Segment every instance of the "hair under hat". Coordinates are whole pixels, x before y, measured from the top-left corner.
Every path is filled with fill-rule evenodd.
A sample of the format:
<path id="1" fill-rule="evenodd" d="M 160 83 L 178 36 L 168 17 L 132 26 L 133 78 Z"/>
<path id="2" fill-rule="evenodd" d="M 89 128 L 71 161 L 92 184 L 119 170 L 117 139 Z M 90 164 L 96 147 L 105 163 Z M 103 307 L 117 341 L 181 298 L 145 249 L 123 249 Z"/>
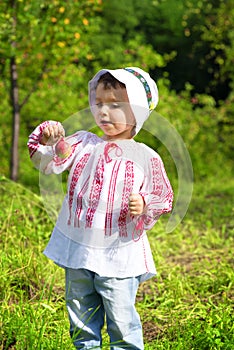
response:
<path id="1" fill-rule="evenodd" d="M 100 77 L 107 72 L 108 72 L 113 76 L 120 82 L 125 84 L 128 97 L 130 105 L 135 117 L 136 121 L 136 135 L 142 127 L 144 122 L 149 116 L 152 111 L 156 106 L 158 102 L 158 90 L 155 81 L 151 78 L 149 74 L 143 70 L 137 67 L 125 67 L 127 68 L 113 70 L 105 69 L 100 70 L 89 82 L 89 102 L 92 113 L 94 113 L 94 109 L 96 96 L 96 88 Z"/>

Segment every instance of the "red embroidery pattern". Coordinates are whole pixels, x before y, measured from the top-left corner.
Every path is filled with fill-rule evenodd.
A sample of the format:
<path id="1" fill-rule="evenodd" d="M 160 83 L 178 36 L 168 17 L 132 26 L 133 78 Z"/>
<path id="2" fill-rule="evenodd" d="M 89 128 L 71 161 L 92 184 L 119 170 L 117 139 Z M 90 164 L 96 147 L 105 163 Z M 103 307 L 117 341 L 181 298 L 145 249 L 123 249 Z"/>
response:
<path id="1" fill-rule="evenodd" d="M 90 175 L 85 182 L 80 192 L 78 193 L 77 198 L 77 202 L 76 211 L 74 219 L 74 227 L 79 227 L 79 221 L 82 210 L 82 199 L 86 191 L 87 191 L 90 178 Z"/>
<path id="2" fill-rule="evenodd" d="M 144 230 L 144 216 L 146 215 L 141 215 L 138 219 L 136 224 L 135 225 L 134 230 L 132 232 L 132 239 L 135 243 L 136 242 L 142 237 L 142 234 Z"/>
<path id="3" fill-rule="evenodd" d="M 152 193 L 155 195 L 160 196 L 162 192 L 163 188 L 162 178 L 160 162 L 159 159 L 155 158 L 153 158 L 151 159 L 152 171 L 152 178 L 153 186 Z"/>
<path id="4" fill-rule="evenodd" d="M 67 224 L 70 225 L 71 225 L 72 205 L 74 194 L 77 182 L 90 156 L 90 154 L 85 154 L 77 164 L 74 170 L 69 189 L 69 198 L 68 202 L 69 210 L 69 218 Z"/>
<path id="5" fill-rule="evenodd" d="M 114 202 L 114 198 L 116 187 L 116 183 L 118 175 L 120 164 L 120 162 L 115 161 L 110 181 L 109 189 L 108 194 L 106 211 L 105 224 L 105 235 L 111 235 L 112 221 L 113 210 Z"/>
<path id="6" fill-rule="evenodd" d="M 142 246 L 144 258 L 145 267 L 147 272 L 149 272 L 149 270 L 147 262 L 147 258 L 145 246 L 143 238 L 142 240 Z"/>
<path id="7" fill-rule="evenodd" d="M 167 178 L 163 163 L 160 163 L 158 160 L 158 174 L 157 179 L 158 183 L 161 183 L 161 185 L 158 185 L 158 189 L 160 187 L 161 189 L 159 194 L 158 194 L 156 190 L 154 194 L 159 195 L 162 197 L 160 200 L 160 202 L 165 204 L 164 208 L 160 211 L 157 212 L 161 214 L 162 214 L 170 212 L 172 207 L 173 196 L 173 192 L 168 178 Z"/>
<path id="8" fill-rule="evenodd" d="M 112 161 L 112 159 L 109 154 L 112 151 L 110 150 L 115 150 L 115 156 L 120 157 L 122 154 L 122 150 L 117 144 L 113 143 L 107 143 L 104 149 L 104 153 L 105 161 L 108 163 Z"/>
<path id="9" fill-rule="evenodd" d="M 101 191 L 103 185 L 104 167 L 104 160 L 102 156 L 100 156 L 96 169 L 94 176 L 94 178 L 90 194 L 89 203 L 89 208 L 87 209 L 86 218 L 86 227 L 91 228 L 92 226 L 93 218 L 99 202 Z"/>
<path id="10" fill-rule="evenodd" d="M 38 150 L 39 146 L 38 141 L 38 135 L 37 135 L 34 133 L 33 132 L 30 136 L 30 140 L 28 144 L 29 151 L 30 157 L 31 158 L 33 157 L 34 153 Z"/>
<path id="11" fill-rule="evenodd" d="M 122 196 L 122 200 L 120 213 L 118 221 L 119 229 L 119 235 L 122 237 L 127 237 L 126 219 L 129 208 L 129 197 L 132 191 L 133 186 L 134 182 L 134 174 L 133 163 L 132 161 L 128 161 L 126 162 L 125 175 L 124 186 Z"/>
<path id="12" fill-rule="evenodd" d="M 151 194 L 156 197 L 152 197 L 147 210 L 147 215 L 143 215 L 144 224 L 148 226 L 155 222 L 162 214 L 167 213 L 171 211 L 173 195 L 169 181 L 167 178 L 163 165 L 158 158 L 151 159 L 152 173 L 152 182 L 153 186 Z"/>
<path id="13" fill-rule="evenodd" d="M 49 127 L 50 123 L 49 121 L 44 121 L 46 122 L 41 123 L 39 127 L 40 133 L 41 135 L 43 131 L 48 125 Z M 54 123 L 57 125 L 58 125 L 58 122 Z"/>

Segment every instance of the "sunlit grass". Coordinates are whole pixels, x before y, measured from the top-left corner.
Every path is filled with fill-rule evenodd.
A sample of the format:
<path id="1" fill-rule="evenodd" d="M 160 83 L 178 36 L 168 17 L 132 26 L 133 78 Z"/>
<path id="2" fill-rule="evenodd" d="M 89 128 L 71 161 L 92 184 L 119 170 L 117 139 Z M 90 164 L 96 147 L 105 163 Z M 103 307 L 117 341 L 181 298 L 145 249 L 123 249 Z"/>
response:
<path id="1" fill-rule="evenodd" d="M 196 350 L 217 349 L 232 350 L 234 345 L 233 332 L 233 283 L 234 279 L 233 268 L 233 236 L 234 226 L 232 193 L 233 195 L 234 181 L 223 182 L 217 191 L 214 181 L 205 190 L 196 184 L 193 199 L 188 213 L 184 221 L 171 233 L 164 233 L 166 217 L 161 220 L 149 234 L 150 241 L 158 272 L 158 276 L 144 283 L 140 286 L 137 298 L 137 307 L 143 323 L 145 342 L 145 350 L 166 349 Z M 63 350 L 72 349 L 72 343 L 69 336 L 69 326 L 64 299 L 64 272 L 45 257 L 42 252 L 49 238 L 53 224 L 47 216 L 40 198 L 19 185 L 2 178 L 0 185 L 1 201 L 0 216 L 0 227 L 2 251 L 0 260 L 1 268 L 0 294 L 1 300 L 0 349 L 31 350 L 39 349 L 52 350 Z M 108 338 L 105 333 L 103 349 L 108 349 Z"/>

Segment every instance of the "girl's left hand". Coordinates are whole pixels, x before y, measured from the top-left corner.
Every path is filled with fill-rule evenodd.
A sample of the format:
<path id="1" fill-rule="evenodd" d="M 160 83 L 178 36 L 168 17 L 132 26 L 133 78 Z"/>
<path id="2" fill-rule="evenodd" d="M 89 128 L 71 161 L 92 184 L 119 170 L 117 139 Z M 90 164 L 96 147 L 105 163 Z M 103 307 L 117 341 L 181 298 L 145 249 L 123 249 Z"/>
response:
<path id="1" fill-rule="evenodd" d="M 143 199 L 141 195 L 139 194 L 135 194 L 131 193 L 129 197 L 129 208 L 131 215 L 139 215 L 143 213 L 144 207 L 145 204 Z"/>

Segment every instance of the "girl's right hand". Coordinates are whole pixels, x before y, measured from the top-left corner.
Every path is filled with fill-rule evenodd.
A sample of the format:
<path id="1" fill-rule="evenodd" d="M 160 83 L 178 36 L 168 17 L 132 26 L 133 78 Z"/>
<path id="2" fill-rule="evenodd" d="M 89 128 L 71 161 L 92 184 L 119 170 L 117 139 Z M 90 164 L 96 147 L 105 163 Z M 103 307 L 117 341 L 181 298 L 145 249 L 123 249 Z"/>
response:
<path id="1" fill-rule="evenodd" d="M 46 126 L 42 133 L 42 137 L 40 143 L 44 145 L 54 145 L 60 139 L 65 136 L 65 133 L 64 129 L 61 124 L 56 124 L 52 125 Z"/>

